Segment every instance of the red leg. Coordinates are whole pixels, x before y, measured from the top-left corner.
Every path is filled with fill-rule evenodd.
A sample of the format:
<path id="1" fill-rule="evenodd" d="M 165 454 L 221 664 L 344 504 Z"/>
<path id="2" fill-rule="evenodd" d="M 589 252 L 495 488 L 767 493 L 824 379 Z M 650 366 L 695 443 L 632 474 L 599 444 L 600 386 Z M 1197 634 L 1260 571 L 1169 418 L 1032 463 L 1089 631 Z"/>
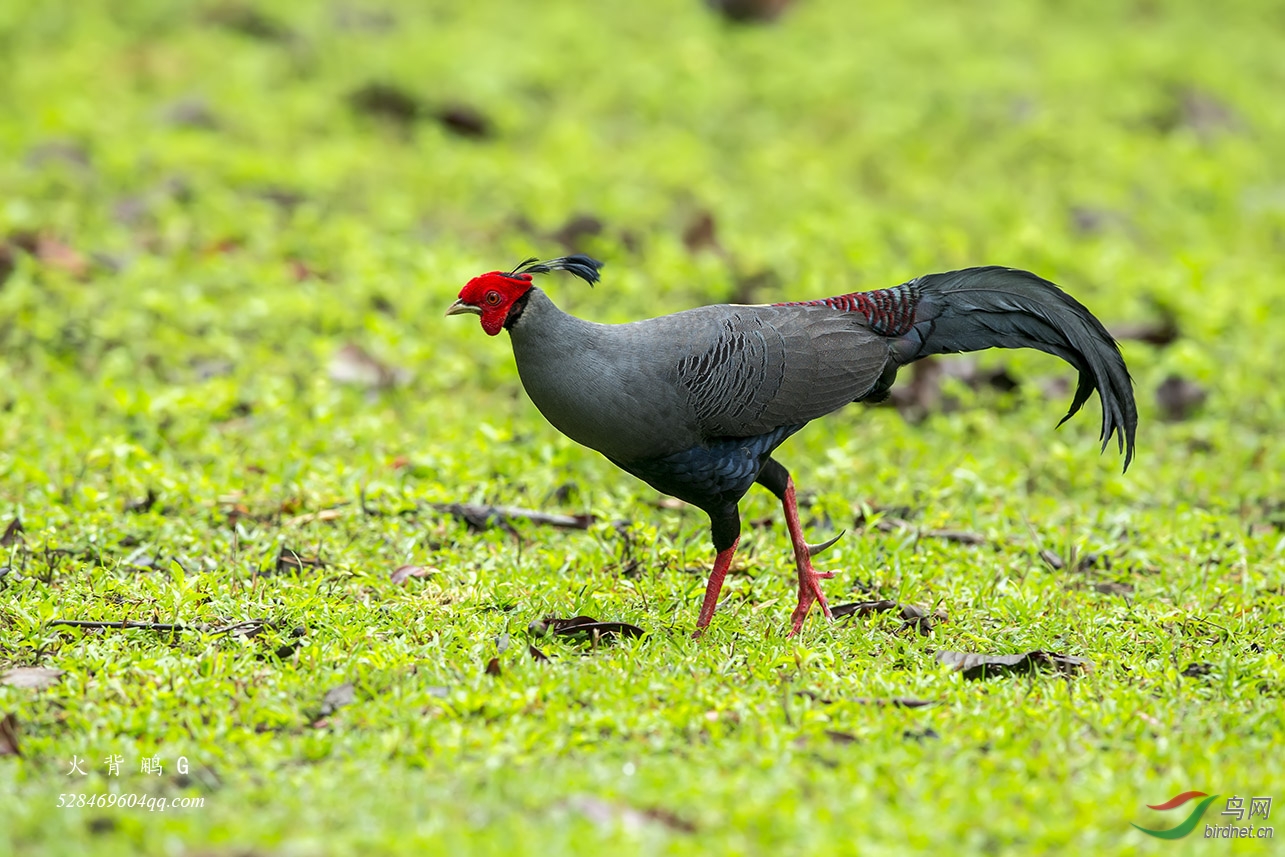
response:
<path id="1" fill-rule="evenodd" d="M 813 553 L 804 538 L 798 512 L 794 484 L 791 477 L 787 477 L 786 488 L 782 499 L 787 524 L 794 551 L 799 587 L 798 603 L 792 615 L 790 637 L 800 631 L 812 604 L 817 601 L 827 619 L 832 619 L 831 611 L 820 587 L 819 580 L 833 578 L 834 572 L 817 572 L 812 568 L 811 557 Z"/>
<path id="2" fill-rule="evenodd" d="M 738 537 L 731 546 L 720 552 L 716 556 L 713 569 L 711 573 L 693 637 L 699 637 L 712 620 L 718 603 L 718 598 L 726 575 L 729 569 L 739 541 Z"/>

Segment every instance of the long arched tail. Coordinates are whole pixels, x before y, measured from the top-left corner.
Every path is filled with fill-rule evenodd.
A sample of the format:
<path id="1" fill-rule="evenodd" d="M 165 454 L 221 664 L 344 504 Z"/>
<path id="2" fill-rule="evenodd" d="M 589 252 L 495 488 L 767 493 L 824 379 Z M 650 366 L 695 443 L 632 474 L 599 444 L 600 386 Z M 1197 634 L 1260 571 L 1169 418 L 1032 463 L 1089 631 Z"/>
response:
<path id="1" fill-rule="evenodd" d="M 1026 271 L 1001 267 L 979 267 L 922 276 L 901 286 L 864 295 L 886 295 L 884 317 L 892 328 L 898 364 L 903 365 L 933 354 L 970 352 L 993 348 L 1033 348 L 1058 356 L 1079 370 L 1077 390 L 1063 422 L 1075 414 L 1096 389 L 1103 409 L 1101 438 L 1104 451 L 1112 436 L 1116 436 L 1127 469 L 1134 453 L 1137 412 L 1130 377 L 1117 344 L 1105 327 L 1084 306 L 1050 282 Z"/>

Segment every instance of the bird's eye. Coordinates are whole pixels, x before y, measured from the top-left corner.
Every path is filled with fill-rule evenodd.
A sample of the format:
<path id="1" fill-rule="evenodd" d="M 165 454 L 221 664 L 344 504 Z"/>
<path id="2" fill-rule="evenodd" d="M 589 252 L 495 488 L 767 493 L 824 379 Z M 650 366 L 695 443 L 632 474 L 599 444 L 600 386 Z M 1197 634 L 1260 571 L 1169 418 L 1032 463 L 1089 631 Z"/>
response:
<path id="1" fill-rule="evenodd" d="M 485 297 L 485 302 L 489 305 L 493 306 L 498 305 L 501 301 L 501 295 L 496 291 L 492 290 L 487 293 Z"/>

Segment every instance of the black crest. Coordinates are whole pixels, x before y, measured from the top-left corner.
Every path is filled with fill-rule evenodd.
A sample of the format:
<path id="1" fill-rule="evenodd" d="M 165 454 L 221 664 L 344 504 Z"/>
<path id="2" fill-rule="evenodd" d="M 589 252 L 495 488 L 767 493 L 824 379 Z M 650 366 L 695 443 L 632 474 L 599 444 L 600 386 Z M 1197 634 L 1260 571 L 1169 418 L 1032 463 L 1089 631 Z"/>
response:
<path id="1" fill-rule="evenodd" d="M 511 271 L 509 275 L 548 273 L 555 270 L 565 270 L 580 278 L 592 286 L 599 280 L 599 272 L 604 263 L 586 255 L 578 254 L 542 262 L 538 262 L 536 258 L 529 258 L 521 263 Z"/>

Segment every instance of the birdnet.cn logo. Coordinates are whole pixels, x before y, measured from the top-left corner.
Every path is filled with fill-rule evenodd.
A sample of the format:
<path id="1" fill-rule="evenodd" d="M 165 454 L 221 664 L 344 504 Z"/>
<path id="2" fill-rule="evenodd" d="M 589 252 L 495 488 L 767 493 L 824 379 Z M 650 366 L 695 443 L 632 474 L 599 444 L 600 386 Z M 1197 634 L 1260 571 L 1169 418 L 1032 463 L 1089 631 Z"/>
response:
<path id="1" fill-rule="evenodd" d="M 1225 806 L 1220 815 L 1234 817 L 1237 822 L 1248 822 L 1240 825 L 1229 820 L 1225 824 L 1205 823 L 1203 837 L 1207 839 L 1273 839 L 1274 827 L 1249 823 L 1258 818 L 1265 822 L 1270 816 L 1273 798 L 1268 796 L 1248 798 L 1248 806 L 1245 799 L 1237 794 L 1226 799 Z M 1132 822 L 1133 827 L 1150 836 L 1163 839 L 1179 839 L 1188 836 L 1199 825 L 1207 810 L 1220 796 L 1192 790 L 1180 793 L 1162 803 L 1146 806 L 1151 810 L 1170 811 L 1183 806 L 1194 800 L 1198 800 L 1184 820 L 1170 828 L 1152 829 Z"/>

